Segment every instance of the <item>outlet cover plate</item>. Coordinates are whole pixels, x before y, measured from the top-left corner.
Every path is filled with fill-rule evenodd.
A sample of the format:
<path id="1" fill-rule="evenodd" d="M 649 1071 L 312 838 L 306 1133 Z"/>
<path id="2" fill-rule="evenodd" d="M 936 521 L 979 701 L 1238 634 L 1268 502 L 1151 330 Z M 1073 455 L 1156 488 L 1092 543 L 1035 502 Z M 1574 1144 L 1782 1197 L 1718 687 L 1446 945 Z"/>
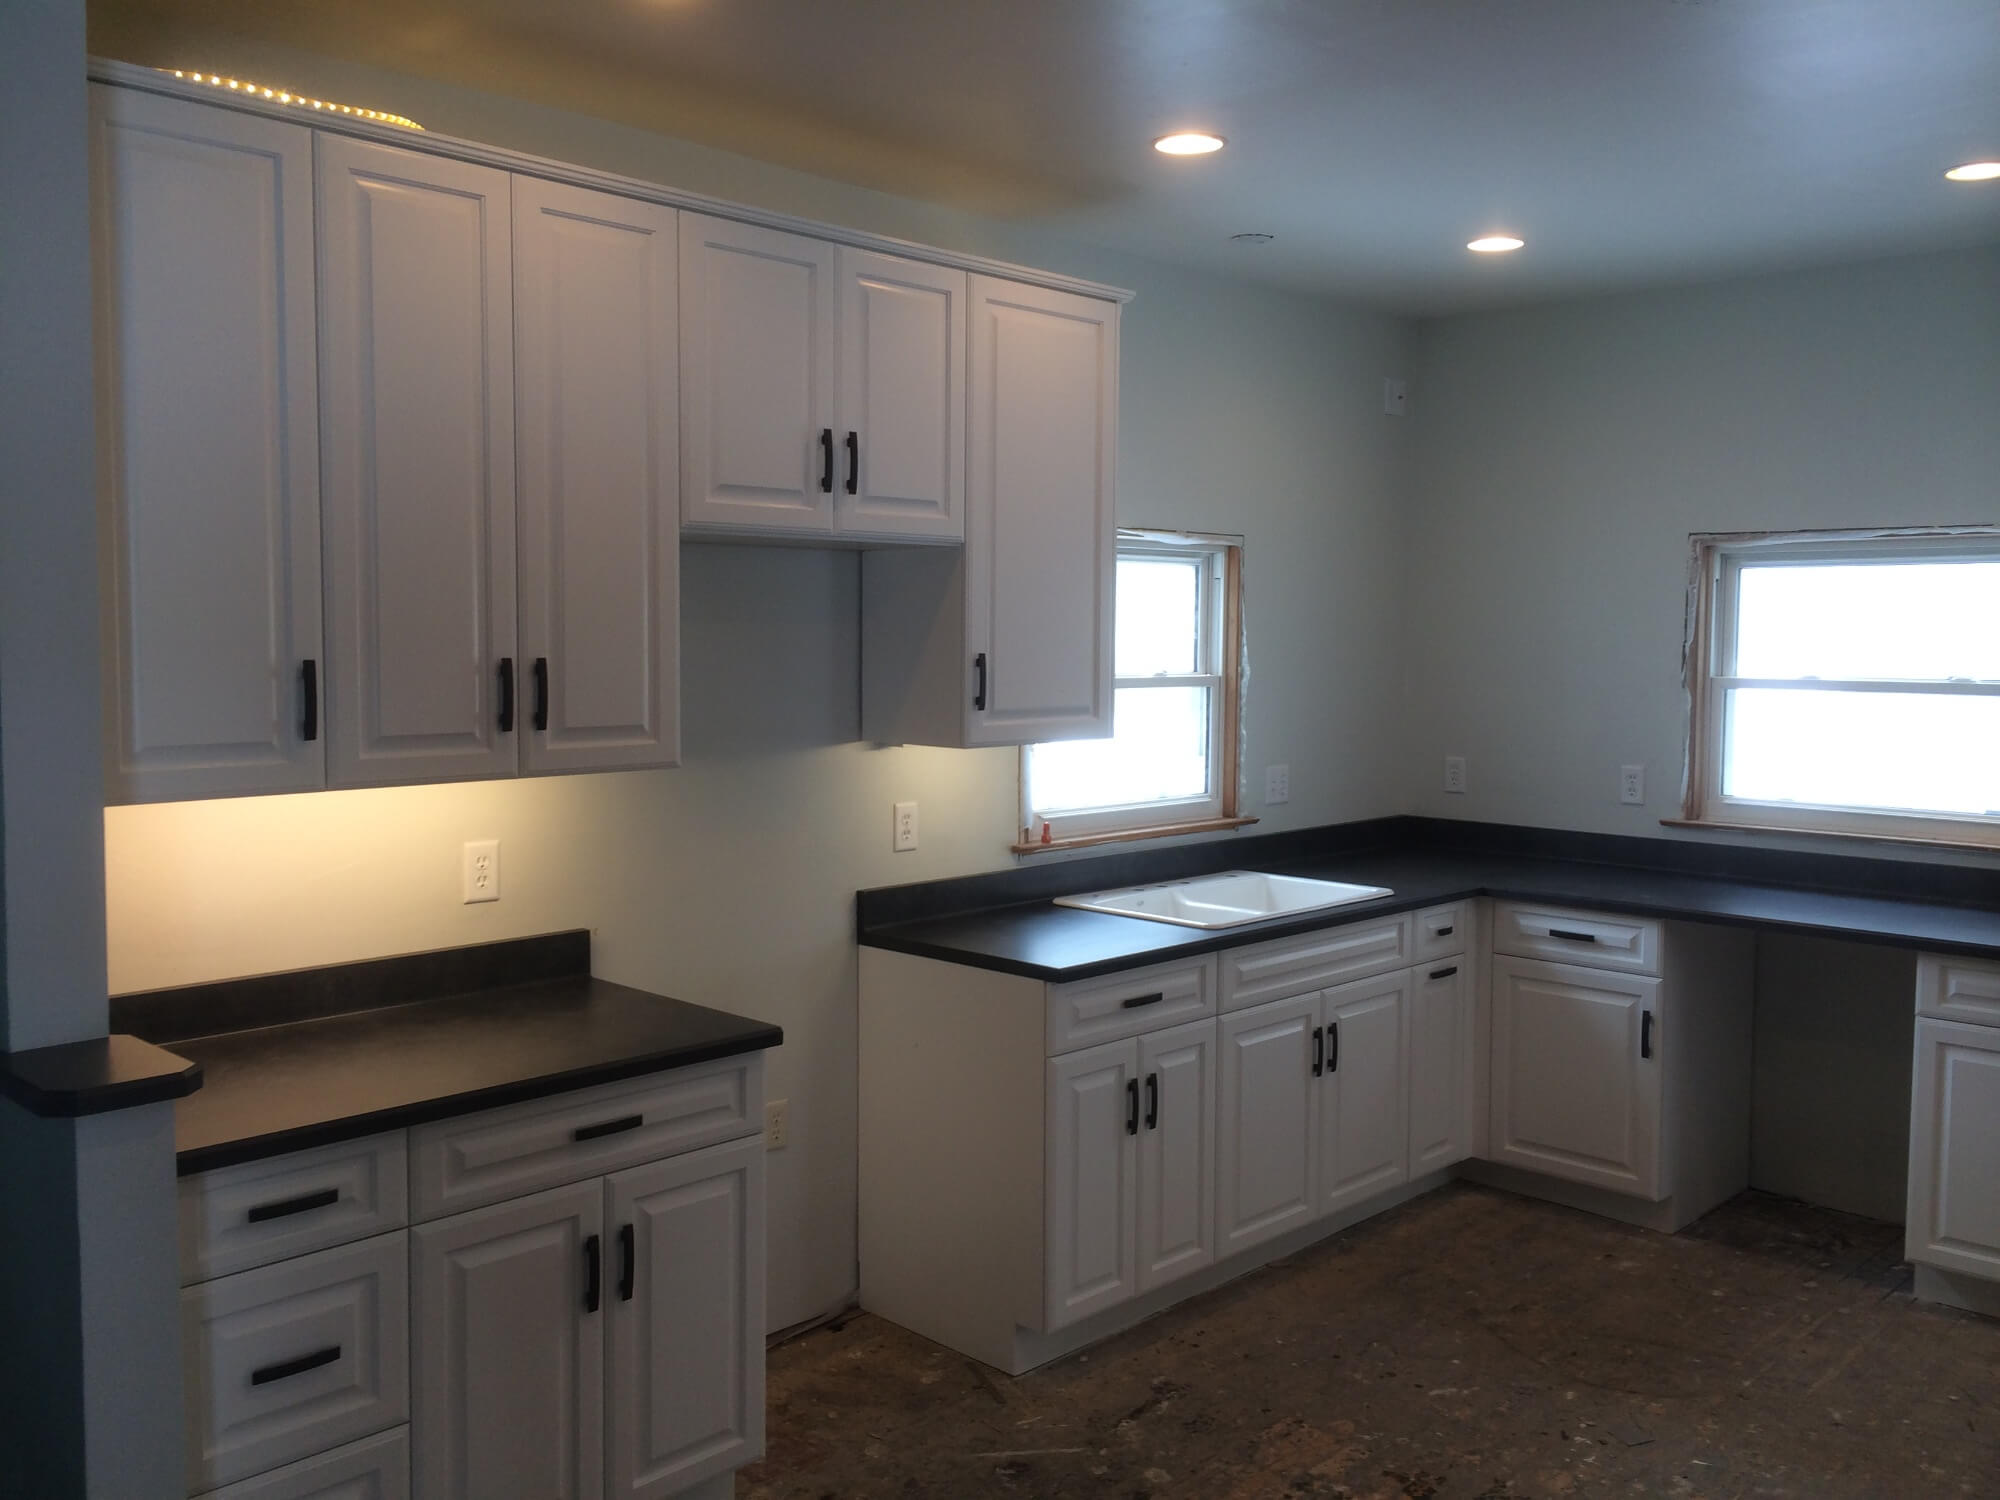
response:
<path id="1" fill-rule="evenodd" d="M 467 841 L 462 848 L 462 900 L 464 904 L 497 902 L 501 897 L 500 846 L 498 839 Z"/>
<path id="2" fill-rule="evenodd" d="M 1644 779 L 1645 769 L 1643 765 L 1625 765 L 1620 767 L 1620 803 L 1628 805 L 1643 805 L 1645 800 Z"/>
<path id="3" fill-rule="evenodd" d="M 1289 801 L 1289 763 L 1267 766 L 1264 802 L 1268 805 L 1279 805 Z"/>
<path id="4" fill-rule="evenodd" d="M 894 852 L 908 852 L 918 849 L 918 804 L 912 801 L 894 803 L 893 808 L 893 831 L 892 848 Z"/>
<path id="5" fill-rule="evenodd" d="M 1447 756 L 1445 760 L 1444 791 L 1449 794 L 1462 795 L 1467 791 L 1467 764 L 1464 756 Z"/>

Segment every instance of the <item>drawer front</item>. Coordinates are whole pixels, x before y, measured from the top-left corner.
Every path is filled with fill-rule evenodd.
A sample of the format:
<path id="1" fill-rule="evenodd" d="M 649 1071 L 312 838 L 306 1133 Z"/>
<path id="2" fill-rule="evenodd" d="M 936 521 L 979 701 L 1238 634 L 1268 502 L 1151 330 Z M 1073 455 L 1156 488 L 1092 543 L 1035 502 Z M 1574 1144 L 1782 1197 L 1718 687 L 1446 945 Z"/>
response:
<path id="1" fill-rule="evenodd" d="M 1050 1056 L 1211 1016 L 1216 1010 L 1216 962 L 1211 956 L 1192 961 L 1163 965 L 1073 983 L 1048 986 L 1047 1048 Z"/>
<path id="2" fill-rule="evenodd" d="M 1660 924 L 1655 921 L 1578 910 L 1510 902 L 1495 902 L 1492 948 L 1496 954 L 1545 959 L 1560 963 L 1654 975 L 1659 973 Z"/>
<path id="3" fill-rule="evenodd" d="M 1473 902 L 1465 900 L 1422 910 L 1414 918 L 1415 963 L 1427 962 L 1467 951 L 1473 914 Z"/>
<path id="4" fill-rule="evenodd" d="M 203 1500 L 410 1500 L 409 1427 L 402 1426 L 209 1493 Z"/>
<path id="5" fill-rule="evenodd" d="M 1921 1016 L 2000 1027 L 2000 963 L 1952 956 L 1924 955 L 1920 960 L 1918 973 L 1917 1010 Z"/>
<path id="6" fill-rule="evenodd" d="M 1220 1004 L 1225 1012 L 1412 965 L 1413 922 L 1410 914 L 1359 923 L 1220 953 Z"/>
<path id="7" fill-rule="evenodd" d="M 411 1208 L 413 1221 L 421 1222 L 761 1131 L 762 1063 L 760 1054 L 747 1054 L 420 1126 L 411 1131 Z"/>
<path id="8" fill-rule="evenodd" d="M 185 1285 L 383 1233 L 408 1223 L 406 1133 L 398 1132 L 193 1175 L 179 1179 L 180 1273 Z"/>
<path id="9" fill-rule="evenodd" d="M 189 1493 L 200 1493 L 408 1421 L 408 1232 L 398 1232 L 203 1283 L 182 1292 Z"/>

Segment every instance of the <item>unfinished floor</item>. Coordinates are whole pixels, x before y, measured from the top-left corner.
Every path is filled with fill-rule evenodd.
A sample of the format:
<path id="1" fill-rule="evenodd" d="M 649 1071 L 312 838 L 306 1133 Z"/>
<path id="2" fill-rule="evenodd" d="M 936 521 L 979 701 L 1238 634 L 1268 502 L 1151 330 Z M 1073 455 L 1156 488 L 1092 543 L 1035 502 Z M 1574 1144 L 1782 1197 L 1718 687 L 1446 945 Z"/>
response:
<path id="1" fill-rule="evenodd" d="M 1275 1500 L 1279 1497 L 1533 1497 L 1611 1495 L 1897 1500 L 1944 1496 L 2000 1497 L 2000 1323 L 1914 1302 L 1899 1228 L 1749 1193 L 1677 1236 L 1662 1236 L 1464 1183 L 1438 1191 L 1038 1372 L 1013 1380 L 865 1313 L 783 1345 L 771 1354 L 769 1456 L 738 1479 L 738 1500 L 847 1500 L 851 1497 L 1105 1497 L 1109 1500 Z"/>

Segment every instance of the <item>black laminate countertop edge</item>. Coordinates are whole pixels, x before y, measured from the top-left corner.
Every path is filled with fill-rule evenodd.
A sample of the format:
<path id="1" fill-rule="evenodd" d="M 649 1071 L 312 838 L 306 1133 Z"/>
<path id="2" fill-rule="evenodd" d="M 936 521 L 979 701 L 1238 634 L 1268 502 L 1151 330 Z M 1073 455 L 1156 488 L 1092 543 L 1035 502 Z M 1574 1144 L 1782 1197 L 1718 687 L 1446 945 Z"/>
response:
<path id="1" fill-rule="evenodd" d="M 197 1063 L 131 1035 L 117 1034 L 0 1055 L 0 1092 L 40 1118 L 77 1118 L 184 1098 L 202 1088 L 203 1071 Z"/>

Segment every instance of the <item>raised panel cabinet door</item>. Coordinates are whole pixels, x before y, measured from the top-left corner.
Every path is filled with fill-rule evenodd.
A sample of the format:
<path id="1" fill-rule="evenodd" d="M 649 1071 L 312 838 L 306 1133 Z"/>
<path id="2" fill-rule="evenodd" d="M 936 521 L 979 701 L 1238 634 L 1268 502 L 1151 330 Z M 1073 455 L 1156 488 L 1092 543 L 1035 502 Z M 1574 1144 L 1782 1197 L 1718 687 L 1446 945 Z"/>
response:
<path id="1" fill-rule="evenodd" d="M 608 1284 L 603 1239 L 604 1180 L 593 1179 L 426 1224 L 410 1231 L 412 1270 L 413 1477 L 416 1500 L 599 1500 L 603 1492 L 604 1299 Z"/>
<path id="2" fill-rule="evenodd" d="M 757 1460 L 764 1451 L 765 1249 L 765 1143 L 760 1135 L 634 1168 L 609 1177 L 609 1308 L 608 1497 L 664 1497 Z"/>
<path id="3" fill-rule="evenodd" d="M 1119 308 L 1114 303 L 975 275 L 970 278 L 968 476 L 965 568 L 967 631 L 965 671 L 968 745 L 1009 744 L 1108 736 L 1112 731 L 1112 653 Z"/>
<path id="4" fill-rule="evenodd" d="M 524 770 L 547 772 L 661 767 L 678 762 L 678 462 L 676 212 L 669 208 L 518 175 L 512 186 L 518 473 L 521 743 Z"/>
<path id="5" fill-rule="evenodd" d="M 1665 1057 L 1666 1035 L 1659 980 L 1528 959 L 1494 958 L 1490 1159 L 1653 1201 L 1660 1200 L 1661 1072 Z"/>
<path id="6" fill-rule="evenodd" d="M 853 248 L 841 248 L 838 258 L 841 369 L 834 521 L 838 532 L 867 536 L 946 541 L 963 541 L 965 481 L 966 272 Z"/>
<path id="7" fill-rule="evenodd" d="M 807 237 L 682 211 L 680 218 L 681 521 L 690 528 L 831 535 L 838 464 L 835 397 L 838 308 L 834 245 Z"/>
<path id="8" fill-rule="evenodd" d="M 516 657 L 514 426 L 510 186 L 506 172 L 320 133 L 317 147 L 323 495 L 328 671 L 326 686 L 329 784 L 350 786 L 514 775 L 518 738 L 507 723 L 503 666 Z"/>
<path id="9" fill-rule="evenodd" d="M 1331 988 L 1323 994 L 1325 1064 L 1319 1114 L 1320 1211 L 1330 1214 L 1407 1181 L 1409 1174 L 1408 1057 L 1407 1024 L 1412 978 L 1408 969 Z"/>
<path id="10" fill-rule="evenodd" d="M 1916 1024 L 1906 1251 L 1911 1261 L 2000 1281 L 2000 1028 L 1922 1018 Z"/>
<path id="11" fill-rule="evenodd" d="M 1217 1137 L 1218 1256 L 1225 1256 L 1301 1226 L 1316 1218 L 1316 1125 L 1323 1066 L 1315 1073 L 1315 1048 L 1323 1044 L 1318 991 L 1222 1016 L 1219 1022 L 1220 1100 Z"/>
<path id="12" fill-rule="evenodd" d="M 1139 1037 L 1138 1067 L 1141 1083 L 1141 1129 L 1138 1139 L 1138 1284 L 1141 1292 L 1167 1283 L 1212 1263 L 1215 1258 L 1215 1125 L 1217 1090 L 1217 1032 L 1214 1020 L 1201 1020 Z"/>
<path id="13" fill-rule="evenodd" d="M 325 780 L 316 683 L 321 663 L 320 522 L 311 131 L 299 126 L 96 84 L 91 100 L 106 792 L 111 803 L 318 789 Z"/>
<path id="14" fill-rule="evenodd" d="M 1047 1066 L 1045 1330 L 1053 1331 L 1125 1300 L 1137 1291 L 1136 1200 L 1137 1135 L 1141 1126 L 1136 1041 L 1122 1041 L 1051 1059 Z"/>
<path id="15" fill-rule="evenodd" d="M 1409 1091 L 1409 1134 L 1410 1174 L 1414 1177 L 1446 1167 L 1473 1155 L 1472 1136 L 1476 1090 L 1476 1009 L 1469 968 L 1462 956 L 1416 968 L 1410 1002 Z"/>

